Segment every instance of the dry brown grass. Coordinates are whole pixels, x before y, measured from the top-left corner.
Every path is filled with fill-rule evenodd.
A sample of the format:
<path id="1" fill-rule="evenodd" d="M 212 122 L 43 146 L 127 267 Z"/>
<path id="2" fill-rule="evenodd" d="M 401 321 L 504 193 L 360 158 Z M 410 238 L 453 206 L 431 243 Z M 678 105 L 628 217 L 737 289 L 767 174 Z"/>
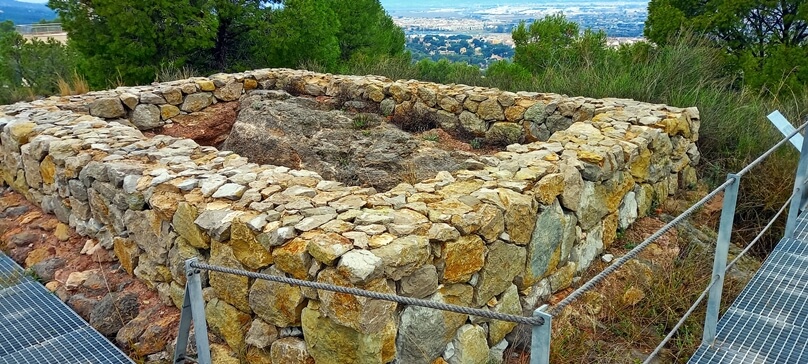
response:
<path id="1" fill-rule="evenodd" d="M 709 283 L 714 255 L 702 243 L 688 240 L 674 231 L 667 233 L 594 290 L 586 294 L 554 319 L 551 352 L 551 363 L 640 363 L 660 343 Z M 700 343 L 706 303 L 702 303 L 679 330 L 657 358 L 657 363 L 682 363 L 687 361 Z M 618 238 L 607 251 L 617 256 L 623 255 L 665 224 L 657 216 L 638 219 L 627 231 L 618 233 Z M 721 308 L 725 311 L 747 282 L 729 279 L 725 282 Z M 707 222 L 707 227 L 698 228 L 706 231 L 710 239 L 714 239 L 709 224 L 716 212 L 707 207 L 692 221 Z M 509 364 L 528 364 L 529 354 L 511 351 L 507 354 Z M 661 208 L 666 213 L 677 214 L 681 207 L 690 206 L 691 201 L 665 203 Z M 605 268 L 607 264 L 597 260 L 580 281 L 584 282 Z M 550 299 L 551 303 L 570 293 L 563 292 Z M 704 196 L 691 192 L 689 197 Z M 721 199 L 716 199 L 719 209 Z"/>
<path id="2" fill-rule="evenodd" d="M 59 94 L 62 96 L 78 95 L 83 94 L 89 92 L 89 86 L 85 78 L 74 71 L 72 76 L 68 80 L 64 79 L 61 75 L 57 75 L 57 86 L 59 90 Z"/>

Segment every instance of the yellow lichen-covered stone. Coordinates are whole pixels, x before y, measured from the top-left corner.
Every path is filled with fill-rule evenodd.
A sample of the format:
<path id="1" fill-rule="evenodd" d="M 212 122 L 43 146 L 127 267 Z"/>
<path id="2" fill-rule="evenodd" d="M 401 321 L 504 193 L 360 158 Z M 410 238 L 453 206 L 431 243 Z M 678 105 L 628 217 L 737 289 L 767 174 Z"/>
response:
<path id="1" fill-rule="evenodd" d="M 249 346 L 245 358 L 248 363 L 255 364 L 272 364 L 271 353 L 269 349 L 261 349 L 253 346 Z"/>
<path id="2" fill-rule="evenodd" d="M 506 209 L 505 214 L 505 229 L 509 236 L 511 241 L 519 245 L 526 245 L 530 240 L 531 233 L 534 227 L 537 208 L 536 204 L 531 196 L 523 195 L 509 189 L 499 188 L 497 191 Z"/>
<path id="3" fill-rule="evenodd" d="M 505 109 L 505 118 L 509 121 L 514 122 L 522 120 L 526 110 L 524 107 L 516 105 L 517 106 L 510 106 Z"/>
<path id="4" fill-rule="evenodd" d="M 258 83 L 255 79 L 247 78 L 243 80 L 243 86 L 245 90 L 252 90 L 257 88 L 258 87 Z"/>
<path id="5" fill-rule="evenodd" d="M 249 289 L 249 280 L 247 277 L 237 276 L 216 272 L 209 272 L 209 282 L 217 297 L 239 309 L 244 312 L 250 312 L 251 310 L 247 300 Z M 241 263 L 236 259 L 230 246 L 213 241 L 211 245 L 211 253 L 210 264 L 238 269 L 243 269 Z"/>
<path id="6" fill-rule="evenodd" d="M 213 81 L 207 80 L 197 80 L 196 83 L 199 87 L 201 91 L 213 91 L 216 89 L 215 85 Z"/>
<path id="7" fill-rule="evenodd" d="M 205 309 L 207 321 L 211 331 L 225 341 L 231 349 L 237 352 L 242 352 L 245 348 L 245 336 L 252 321 L 250 316 L 221 300 L 215 297 L 207 304 Z"/>
<path id="8" fill-rule="evenodd" d="M 164 104 L 166 105 L 159 105 L 160 109 L 161 119 L 163 120 L 167 120 L 172 118 L 180 114 L 180 110 L 177 106 L 168 104 Z"/>
<path id="9" fill-rule="evenodd" d="M 330 265 L 343 254 L 353 249 L 353 243 L 348 239 L 336 233 L 320 233 L 312 237 L 307 247 L 308 251 L 314 259 L 324 264 Z"/>
<path id="10" fill-rule="evenodd" d="M 314 359 L 310 355 L 305 341 L 296 337 L 285 337 L 287 338 L 282 338 L 272 343 L 270 354 L 272 363 L 315 364 Z"/>
<path id="11" fill-rule="evenodd" d="M 307 279 L 309 266 L 312 258 L 307 249 L 309 242 L 310 241 L 302 237 L 298 237 L 279 247 L 273 249 L 272 254 L 275 266 L 279 269 L 289 274 L 298 279 Z"/>
<path id="12" fill-rule="evenodd" d="M 19 144 L 24 144 L 28 142 L 33 133 L 36 124 L 32 122 L 15 122 L 7 124 L 7 129 L 10 137 Z"/>
<path id="13" fill-rule="evenodd" d="M 454 241 L 445 242 L 442 250 L 445 263 L 443 275 L 443 281 L 446 283 L 459 283 L 466 282 L 471 278 L 472 274 L 478 271 L 483 267 L 485 258 L 485 244 L 479 236 L 475 235 L 466 235 Z"/>
<path id="14" fill-rule="evenodd" d="M 600 166 L 603 166 L 604 162 L 604 157 L 594 152 L 582 150 L 578 150 L 577 153 L 578 158 L 583 161 Z"/>
<path id="15" fill-rule="evenodd" d="M 40 164 L 40 174 L 44 183 L 47 184 L 53 184 L 55 181 L 55 164 L 52 157 L 48 154 Z"/>
<path id="16" fill-rule="evenodd" d="M 166 184 L 161 184 L 156 187 L 152 195 L 149 199 L 149 204 L 157 215 L 163 220 L 167 221 L 171 221 L 175 212 L 176 212 L 179 202 L 183 201 L 183 195 L 173 186 Z"/>
<path id="17" fill-rule="evenodd" d="M 320 302 L 319 309 L 320 313 L 330 318 L 337 324 L 351 328 L 363 334 L 369 334 L 378 332 L 395 319 L 396 304 L 392 302 L 322 290 L 318 291 Z M 390 294 L 395 294 L 395 288 L 389 284 L 385 278 L 378 278 L 357 286 L 334 268 L 327 268 L 318 275 L 318 282 L 345 287 L 361 288 L 366 290 Z"/>
<path id="18" fill-rule="evenodd" d="M 310 354 L 318 364 L 367 363 L 386 363 L 396 358 L 396 326 L 395 321 L 391 321 L 377 333 L 363 334 L 351 328 L 337 324 L 332 319 L 321 314 L 316 309 L 304 308 L 302 314 L 302 328 Z"/>
<path id="19" fill-rule="evenodd" d="M 538 202 L 544 205 L 550 205 L 564 190 L 565 185 L 564 180 L 564 175 L 559 173 L 547 175 L 540 179 L 533 188 L 534 196 Z"/>
<path id="20" fill-rule="evenodd" d="M 385 95 L 383 91 L 380 87 L 373 85 L 368 85 L 367 88 L 366 92 L 368 97 L 375 102 L 380 102 L 385 99 Z"/>
<path id="21" fill-rule="evenodd" d="M 211 357 L 212 363 L 223 364 L 239 364 L 240 362 L 236 354 L 229 348 L 226 345 L 214 343 L 210 345 Z"/>
<path id="22" fill-rule="evenodd" d="M 598 188 L 603 190 L 602 194 L 606 209 L 611 213 L 616 211 L 626 194 L 633 189 L 636 183 L 633 177 L 626 173 L 622 172 L 617 172 L 613 178 L 607 181 Z"/>
<path id="23" fill-rule="evenodd" d="M 117 256 L 122 268 L 130 275 L 132 275 L 137 264 L 139 252 L 140 250 L 137 245 L 133 240 L 119 237 L 115 237 L 113 240 L 113 249 L 116 256 Z"/>
<path id="24" fill-rule="evenodd" d="M 197 208 L 192 204 L 185 202 L 180 202 L 177 207 L 177 209 L 172 218 L 172 224 L 175 231 L 181 236 L 187 240 L 190 245 L 196 248 L 208 248 L 210 244 L 210 239 L 207 234 L 194 223 L 195 220 L 198 216 Z"/>
<path id="25" fill-rule="evenodd" d="M 481 204 L 482 206 L 477 209 L 477 213 L 481 222 L 480 227 L 477 233 L 487 242 L 491 243 L 497 239 L 504 230 L 504 216 L 501 210 L 493 205 L 485 204 Z"/>
<path id="26" fill-rule="evenodd" d="M 629 170 L 632 176 L 633 176 L 639 181 L 645 181 L 649 178 L 651 162 L 652 154 L 648 148 L 642 148 L 639 152 L 639 154 L 632 162 L 629 166 Z"/>
<path id="27" fill-rule="evenodd" d="M 231 228 L 230 245 L 236 258 L 246 267 L 254 270 L 263 268 L 273 263 L 273 255 L 257 241 L 255 232 L 239 219 L 235 219 L 232 223 Z"/>
<path id="28" fill-rule="evenodd" d="M 604 248 L 607 249 L 615 241 L 617 236 L 618 220 L 618 213 L 616 212 L 606 216 L 603 221 L 603 232 L 602 239 Z"/>
<path id="29" fill-rule="evenodd" d="M 305 304 L 305 298 L 300 287 L 290 285 L 282 283 L 265 280 L 256 280 L 250 289 L 249 296 L 249 303 L 251 308 L 256 315 L 265 321 L 271 324 L 279 327 L 296 326 L 300 324 L 300 314 Z M 283 276 L 282 272 L 271 266 L 268 270 L 261 271 L 265 274 L 276 276 Z"/>

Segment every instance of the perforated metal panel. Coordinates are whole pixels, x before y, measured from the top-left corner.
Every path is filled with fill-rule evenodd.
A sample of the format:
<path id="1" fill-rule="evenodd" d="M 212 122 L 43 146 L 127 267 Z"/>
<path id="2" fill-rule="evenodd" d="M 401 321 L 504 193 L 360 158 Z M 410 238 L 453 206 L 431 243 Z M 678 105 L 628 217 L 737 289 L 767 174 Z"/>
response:
<path id="1" fill-rule="evenodd" d="M 67 306 L 40 284 L 27 277 L 19 266 L 0 252 L 0 364 L 45 363 L 61 364 L 66 363 L 84 364 L 107 363 L 134 363 L 108 340 L 92 328 Z"/>
<path id="2" fill-rule="evenodd" d="M 808 363 L 808 304 L 808 228 L 808 219 L 804 216 L 800 216 L 794 239 L 782 239 L 759 270 L 719 321 L 717 328 L 716 343 L 711 346 L 701 346 L 688 362 L 693 364 L 716 363 L 788 363 L 801 364 Z"/>

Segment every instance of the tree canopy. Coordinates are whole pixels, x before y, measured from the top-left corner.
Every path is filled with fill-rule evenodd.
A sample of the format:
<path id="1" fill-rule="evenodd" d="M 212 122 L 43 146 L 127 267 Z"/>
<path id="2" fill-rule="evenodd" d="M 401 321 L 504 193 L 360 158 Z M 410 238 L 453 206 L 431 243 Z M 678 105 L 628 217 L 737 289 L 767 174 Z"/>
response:
<path id="1" fill-rule="evenodd" d="M 593 31 L 589 29 L 581 32 L 578 24 L 569 20 L 562 14 L 545 17 L 528 25 L 523 21 L 513 31 L 512 35 L 515 45 L 515 51 L 514 62 L 535 73 L 558 64 L 564 64 L 571 67 L 581 62 L 590 63 L 603 58 L 606 42 L 606 34 L 602 31 Z"/>
<path id="2" fill-rule="evenodd" d="M 58 13 L 72 45 L 83 57 L 80 68 L 94 87 L 103 87 L 112 84 L 139 84 L 152 81 L 161 67 L 189 67 L 199 72 L 237 71 L 253 68 L 277 66 L 296 67 L 302 62 L 313 62 L 335 71 L 341 64 L 358 54 L 368 56 L 401 54 L 404 50 L 404 34 L 393 22 L 377 0 L 361 0 L 354 2 L 330 0 L 59 0 L 50 0 L 48 5 Z"/>
<path id="3" fill-rule="evenodd" d="M 774 82 L 782 82 L 793 87 L 798 87 L 808 82 L 808 65 L 806 59 L 808 55 L 808 2 L 800 0 L 652 0 L 649 4 L 649 16 L 646 22 L 645 36 L 658 44 L 664 44 L 685 28 L 703 33 L 728 53 L 736 67 L 742 71 L 747 84 L 754 87 L 764 86 Z"/>
<path id="4" fill-rule="evenodd" d="M 15 30 L 14 24 L 10 21 L 0 22 L 0 102 L 6 103 L 24 96 L 28 97 L 39 94 L 52 94 L 58 91 L 57 80 L 72 77 L 75 69 L 76 53 L 59 42 L 52 39 L 45 41 L 35 39 L 27 40 Z M 28 95 L 11 95 L 16 92 L 31 93 Z"/>

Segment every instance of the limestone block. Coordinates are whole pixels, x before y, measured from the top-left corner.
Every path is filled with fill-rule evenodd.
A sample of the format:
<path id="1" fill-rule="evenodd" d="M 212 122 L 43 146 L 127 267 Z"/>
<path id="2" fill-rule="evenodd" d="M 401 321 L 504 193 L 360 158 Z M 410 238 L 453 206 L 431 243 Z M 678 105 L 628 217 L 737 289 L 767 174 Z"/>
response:
<path id="1" fill-rule="evenodd" d="M 457 330 L 457 335 L 452 342 L 452 346 L 454 350 L 454 355 L 448 358 L 448 364 L 487 364 L 489 355 L 489 348 L 487 343 L 485 330 L 479 326 L 470 324 L 466 324 Z"/>
<path id="2" fill-rule="evenodd" d="M 496 122 L 491 125 L 490 129 L 486 132 L 485 136 L 488 143 L 496 145 L 508 145 L 518 143 L 523 139 L 523 129 L 519 124 L 511 122 Z"/>
<path id="3" fill-rule="evenodd" d="M 116 98 L 101 98 L 91 103 L 89 109 L 90 115 L 110 119 L 124 117 L 126 112 L 119 98 L 115 97 Z"/>
<path id="4" fill-rule="evenodd" d="M 362 334 L 370 334 L 382 331 L 385 327 L 394 322 L 395 311 L 397 304 L 389 301 L 377 300 L 358 296 L 321 290 L 317 292 L 321 302 L 319 308 L 320 313 L 330 318 L 336 324 L 350 328 Z M 317 277 L 318 282 L 339 286 L 359 288 L 382 293 L 395 294 L 395 288 L 389 284 L 385 278 L 378 278 L 361 285 L 357 286 L 333 268 L 325 268 Z"/>
<path id="5" fill-rule="evenodd" d="M 210 286 L 214 289 L 217 297 L 244 312 L 251 312 L 250 304 L 247 299 L 249 290 L 249 280 L 247 277 L 237 276 L 216 272 L 210 272 L 209 275 Z M 236 269 L 244 269 L 240 262 L 236 259 L 230 246 L 213 241 L 211 245 L 211 251 L 210 264 L 215 265 L 229 267 Z"/>
<path id="6" fill-rule="evenodd" d="M 312 364 L 315 364 L 314 358 L 309 354 L 306 342 L 299 338 L 293 337 L 285 337 L 287 338 L 282 338 L 272 343 L 270 354 L 271 362 L 276 363 Z"/>
<path id="7" fill-rule="evenodd" d="M 398 358 L 402 363 L 425 364 L 430 364 L 442 354 L 447 344 L 454 338 L 456 330 L 467 321 L 468 315 L 437 310 L 415 306 L 408 306 L 401 312 L 399 328 L 396 343 Z M 444 285 L 434 294 L 429 299 L 436 302 L 446 303 L 464 306 L 471 306 L 473 288 L 465 284 Z"/>
<path id="8" fill-rule="evenodd" d="M 151 104 L 141 104 L 136 106 L 132 115 L 131 121 L 139 130 L 149 130 L 158 127 L 162 125 L 161 117 L 162 117 L 161 111 L 159 107 Z"/>
<path id="9" fill-rule="evenodd" d="M 241 96 L 243 89 L 243 83 L 237 82 L 231 82 L 223 87 L 219 87 L 214 91 L 214 95 L 218 100 L 223 101 L 233 101 L 238 100 Z"/>
<path id="10" fill-rule="evenodd" d="M 250 325 L 251 321 L 250 315 L 240 311 L 234 307 L 221 300 L 214 298 L 206 305 L 205 309 L 207 321 L 211 331 L 212 332 L 223 339 L 232 349 L 238 352 L 245 349 L 245 337 Z"/>
<path id="11" fill-rule="evenodd" d="M 445 283 L 458 283 L 467 282 L 473 274 L 482 269 L 485 259 L 485 244 L 479 236 L 475 235 L 465 235 L 456 240 L 444 243 L 442 250 L 443 258 L 445 263 L 442 280 Z"/>
<path id="12" fill-rule="evenodd" d="M 272 250 L 273 259 L 275 266 L 282 271 L 287 273 L 298 279 L 306 279 L 312 258 L 307 249 L 310 240 L 300 237 L 298 237 Z"/>
<path id="13" fill-rule="evenodd" d="M 301 288 L 283 283 L 276 282 L 265 280 L 255 280 L 249 290 L 249 306 L 255 314 L 263 320 L 271 324 L 279 327 L 296 326 L 300 324 L 300 315 L 305 303 Z M 261 272 L 267 274 L 275 276 L 284 276 L 283 272 L 273 267 L 271 267 Z"/>
<path id="14" fill-rule="evenodd" d="M 384 268 L 385 276 L 395 280 L 399 280 L 405 276 L 410 275 L 427 262 L 430 255 L 430 249 L 429 240 L 423 236 L 406 236 L 395 240 L 389 244 L 371 251 L 375 255 L 382 259 L 384 263 Z"/>
<path id="15" fill-rule="evenodd" d="M 499 188 L 498 190 L 499 196 L 505 207 L 505 230 L 510 237 L 511 241 L 519 245 L 526 245 L 530 240 L 530 236 L 535 224 L 535 218 L 537 210 L 537 206 L 532 197 L 518 193 L 509 189 Z"/>
<path id="16" fill-rule="evenodd" d="M 302 326 L 308 349 L 315 362 L 319 364 L 366 363 L 387 363 L 396 358 L 396 349 L 395 345 L 396 331 L 396 324 L 392 321 L 381 331 L 369 334 L 363 334 L 355 330 L 338 324 L 329 318 L 312 309 L 304 308 L 302 315 Z"/>
<path id="17" fill-rule="evenodd" d="M 475 289 L 474 300 L 475 305 L 481 306 L 487 303 L 490 299 L 499 294 L 509 287 L 511 283 L 517 275 L 523 272 L 526 260 L 526 248 L 506 243 L 501 241 L 498 241 L 490 245 L 484 266 L 479 273 L 479 281 Z"/>
<path id="18" fill-rule="evenodd" d="M 482 119 L 487 121 L 504 120 L 505 116 L 502 108 L 496 99 L 492 98 L 481 102 L 480 103 L 477 109 L 477 115 Z"/>
<path id="19" fill-rule="evenodd" d="M 199 111 L 203 109 L 212 104 L 212 94 L 207 92 L 202 92 L 191 94 L 186 96 L 184 101 L 180 107 L 181 110 L 187 112 L 194 112 Z"/>

